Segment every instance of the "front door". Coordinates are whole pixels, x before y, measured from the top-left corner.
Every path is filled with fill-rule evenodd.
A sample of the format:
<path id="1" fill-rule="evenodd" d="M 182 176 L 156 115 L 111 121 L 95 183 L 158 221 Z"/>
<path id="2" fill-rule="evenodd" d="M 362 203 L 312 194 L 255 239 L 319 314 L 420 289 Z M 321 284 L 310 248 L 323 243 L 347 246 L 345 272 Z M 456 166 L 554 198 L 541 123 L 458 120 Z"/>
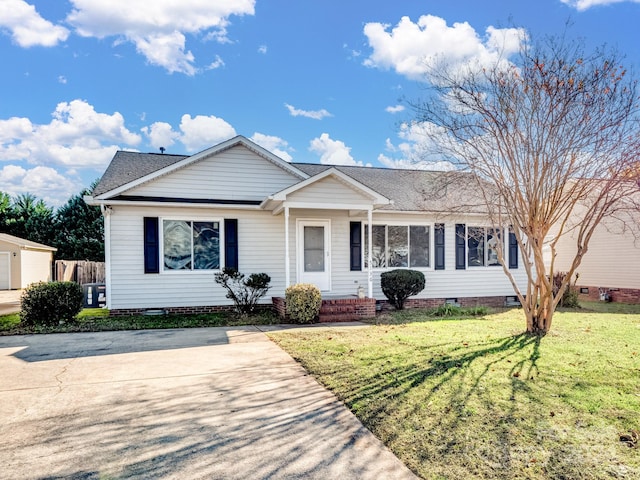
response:
<path id="1" fill-rule="evenodd" d="M 327 220 L 319 221 L 300 221 L 298 225 L 298 277 L 300 283 L 310 283 L 315 285 L 322 291 L 329 291 L 331 287 L 330 280 L 330 222 Z"/>

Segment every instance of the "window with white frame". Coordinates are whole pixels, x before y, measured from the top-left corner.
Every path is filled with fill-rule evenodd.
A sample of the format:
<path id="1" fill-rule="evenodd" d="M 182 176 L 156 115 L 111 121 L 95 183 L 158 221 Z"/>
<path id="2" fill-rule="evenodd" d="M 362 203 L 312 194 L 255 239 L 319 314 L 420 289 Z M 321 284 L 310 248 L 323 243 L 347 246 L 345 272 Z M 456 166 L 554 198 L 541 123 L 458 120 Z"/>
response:
<path id="1" fill-rule="evenodd" d="M 403 267 L 420 268 L 426 268 L 430 266 L 430 226 L 420 225 L 372 225 L 372 268 L 399 268 Z M 368 266 L 367 260 L 368 244 L 368 228 L 364 227 L 365 247 L 364 252 L 365 266 Z"/>
<path id="2" fill-rule="evenodd" d="M 164 219 L 162 223 L 163 270 L 168 271 L 215 270 L 220 269 L 220 221 L 212 221 L 172 220 Z"/>
<path id="3" fill-rule="evenodd" d="M 498 254 L 499 242 L 501 242 L 501 230 L 487 227 L 467 227 L 467 264 L 469 267 L 482 266 L 499 266 Z"/>

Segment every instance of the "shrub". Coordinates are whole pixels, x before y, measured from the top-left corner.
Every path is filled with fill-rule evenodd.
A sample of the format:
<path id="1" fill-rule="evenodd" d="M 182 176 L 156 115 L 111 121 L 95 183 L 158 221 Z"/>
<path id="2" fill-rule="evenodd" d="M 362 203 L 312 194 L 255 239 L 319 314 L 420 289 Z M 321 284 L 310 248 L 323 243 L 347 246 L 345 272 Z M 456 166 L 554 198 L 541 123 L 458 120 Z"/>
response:
<path id="1" fill-rule="evenodd" d="M 457 305 L 450 304 L 445 303 L 445 304 L 440 306 L 436 308 L 432 311 L 432 315 L 437 317 L 441 317 L 458 316 L 462 315 L 462 311 L 463 311 L 461 307 Z"/>
<path id="2" fill-rule="evenodd" d="M 449 304 L 445 304 L 436 308 L 430 312 L 431 315 L 437 317 L 464 316 L 482 316 L 488 314 L 489 310 L 486 306 L 467 307 L 463 308 L 456 305 Z"/>
<path id="3" fill-rule="evenodd" d="M 232 300 L 238 313 L 243 314 L 248 314 L 254 312 L 257 302 L 266 294 L 270 287 L 269 284 L 271 280 L 270 276 L 265 273 L 255 273 L 246 278 L 245 275 L 234 269 L 226 268 L 220 272 L 215 274 L 215 281 L 227 290 L 226 298 Z"/>
<path id="4" fill-rule="evenodd" d="M 403 310 L 405 301 L 409 297 L 418 294 L 425 288 L 425 278 L 423 273 L 415 270 L 401 269 L 396 269 L 381 274 L 381 287 L 384 294 L 392 305 L 399 310 Z"/>
<path id="5" fill-rule="evenodd" d="M 288 314 L 293 322 L 303 324 L 312 323 L 316 318 L 320 311 L 322 301 L 321 296 L 321 292 L 317 286 L 310 284 L 298 284 L 288 287 L 285 292 L 286 306 Z"/>
<path id="6" fill-rule="evenodd" d="M 579 278 L 579 274 L 576 272 L 573 286 L 570 281 L 565 290 L 559 303 L 559 306 L 570 308 L 579 308 L 578 291 L 575 286 Z M 557 272 L 553 278 L 553 294 L 557 295 L 562 282 L 568 274 L 564 272 Z"/>
<path id="7" fill-rule="evenodd" d="M 61 323 L 74 321 L 83 306 L 83 291 L 81 286 L 73 282 L 52 282 L 48 283 L 40 282 L 27 287 L 21 297 L 21 306 L 20 319 L 22 324 L 28 326 L 55 326 Z"/>

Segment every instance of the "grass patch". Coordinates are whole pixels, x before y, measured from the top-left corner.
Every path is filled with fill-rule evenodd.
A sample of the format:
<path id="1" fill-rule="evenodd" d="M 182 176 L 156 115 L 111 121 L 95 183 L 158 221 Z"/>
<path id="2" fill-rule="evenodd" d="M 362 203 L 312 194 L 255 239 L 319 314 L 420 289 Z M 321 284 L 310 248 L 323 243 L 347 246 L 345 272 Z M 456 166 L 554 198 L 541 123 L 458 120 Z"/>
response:
<path id="1" fill-rule="evenodd" d="M 179 328 L 210 327 L 248 325 L 263 325 L 279 323 L 279 319 L 276 315 L 269 311 L 257 313 L 249 316 L 239 316 L 232 313 L 224 313 L 189 315 L 169 315 L 147 316 L 142 315 L 119 317 L 110 317 L 107 309 L 83 309 L 75 322 L 71 322 L 52 327 L 25 327 L 20 324 L 19 314 L 0 316 L 0 335 L 12 335 L 21 334 L 44 333 L 92 332 L 103 331 L 154 329 Z"/>
<path id="2" fill-rule="evenodd" d="M 640 478 L 640 447 L 631 448 L 619 439 L 621 434 L 640 430 L 640 314 L 622 314 L 587 311 L 556 313 L 551 333 L 541 339 L 522 334 L 525 325 L 521 310 L 508 310 L 480 318 L 432 320 L 426 313 L 390 313 L 391 321 L 361 329 L 308 330 L 270 333 L 271 337 L 344 402 L 408 467 L 425 479 L 539 479 L 558 478 L 573 479 Z"/>

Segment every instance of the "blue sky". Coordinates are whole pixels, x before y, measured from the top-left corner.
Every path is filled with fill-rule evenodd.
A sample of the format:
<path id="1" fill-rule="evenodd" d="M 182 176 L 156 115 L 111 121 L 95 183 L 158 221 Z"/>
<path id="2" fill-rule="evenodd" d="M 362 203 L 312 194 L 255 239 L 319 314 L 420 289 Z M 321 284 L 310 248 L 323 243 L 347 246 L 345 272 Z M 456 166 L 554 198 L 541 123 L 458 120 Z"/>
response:
<path id="1" fill-rule="evenodd" d="M 420 131 L 406 126 L 412 115 L 404 101 L 421 97 L 424 65 L 435 54 L 464 63 L 472 59 L 489 62 L 496 58 L 498 46 L 508 52 L 517 49 L 518 27 L 533 37 L 562 32 L 567 21 L 571 22 L 570 36 L 584 37 L 590 48 L 606 43 L 627 54 L 627 64 L 637 72 L 640 60 L 640 0 L 505 0 L 481 2 L 476 0 L 351 0 L 156 0 L 0 0 L 0 49 L 3 69 L 0 78 L 0 190 L 13 195 L 31 192 L 56 207 L 100 176 L 117 149 L 157 152 L 162 145 L 168 153 L 192 154 L 240 133 L 289 161 L 395 167 L 438 168 L 438 164 L 420 164 Z"/>

